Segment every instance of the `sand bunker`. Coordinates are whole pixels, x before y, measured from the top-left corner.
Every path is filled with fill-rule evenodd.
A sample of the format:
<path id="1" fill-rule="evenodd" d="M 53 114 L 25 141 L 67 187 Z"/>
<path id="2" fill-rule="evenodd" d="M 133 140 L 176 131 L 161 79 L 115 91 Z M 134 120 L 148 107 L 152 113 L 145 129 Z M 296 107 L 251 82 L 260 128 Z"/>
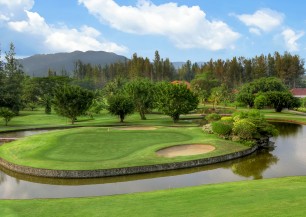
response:
<path id="1" fill-rule="evenodd" d="M 112 129 L 121 130 L 155 130 L 158 128 L 152 127 L 122 127 L 120 128 L 114 128 Z"/>
<path id="2" fill-rule="evenodd" d="M 166 157 L 170 158 L 172 157 L 183 156 L 196 155 L 210 152 L 216 149 L 215 148 L 215 147 L 210 145 L 200 144 L 190 144 L 188 145 L 182 145 L 174 146 L 159 150 L 156 152 L 158 156 Z"/>

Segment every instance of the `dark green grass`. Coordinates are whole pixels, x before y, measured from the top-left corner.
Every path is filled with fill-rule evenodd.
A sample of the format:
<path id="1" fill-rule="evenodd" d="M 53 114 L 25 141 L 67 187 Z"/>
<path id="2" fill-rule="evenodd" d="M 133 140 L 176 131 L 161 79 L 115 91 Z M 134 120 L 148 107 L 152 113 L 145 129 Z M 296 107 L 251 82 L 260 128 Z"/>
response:
<path id="1" fill-rule="evenodd" d="M 240 216 L 273 217 L 292 216 L 296 217 L 301 216 L 305 216 L 306 210 L 306 177 L 291 177 L 287 178 L 270 179 L 251 181 L 245 181 L 232 183 L 209 185 L 144 193 L 125 195 L 84 198 L 50 199 L 18 200 L 0 200 L 0 210 L 1 216 L 15 216 L 34 217 L 39 216 L 50 217 L 72 216 L 76 217 L 83 216 L 88 216 L 92 217 L 99 216 L 116 217 L 120 216 L 143 217 L 161 217 L 163 216 L 172 217 L 226 216 L 235 217 Z"/>
<path id="2" fill-rule="evenodd" d="M 170 127 L 159 127 L 154 130 L 122 130 L 119 128 L 83 127 L 50 132 L 21 139 L 17 141 L 6 144 L 0 147 L 0 156 L 8 161 L 16 164 L 40 168 L 56 169 L 75 170 L 85 170 L 115 168 L 124 167 L 148 165 L 183 161 L 208 157 L 221 155 L 246 149 L 246 147 L 240 144 L 218 138 L 214 135 L 208 135 L 203 133 L 200 127 L 183 127 L 176 128 Z M 157 156 L 156 151 L 162 148 L 176 145 L 189 144 L 196 144 L 194 143 L 209 144 L 215 146 L 217 149 L 209 153 L 197 155 L 168 158 Z"/>

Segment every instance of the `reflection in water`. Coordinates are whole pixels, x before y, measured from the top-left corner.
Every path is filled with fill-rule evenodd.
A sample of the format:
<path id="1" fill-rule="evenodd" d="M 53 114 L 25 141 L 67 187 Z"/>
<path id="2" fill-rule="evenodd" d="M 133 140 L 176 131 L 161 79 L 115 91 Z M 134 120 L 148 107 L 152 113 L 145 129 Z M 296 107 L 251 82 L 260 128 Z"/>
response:
<path id="1" fill-rule="evenodd" d="M 292 123 L 288 123 L 274 122 L 269 122 L 272 124 L 278 129 L 282 137 L 285 137 L 298 134 L 303 128 L 303 126 L 301 125 L 296 124 Z"/>
<path id="2" fill-rule="evenodd" d="M 0 186 L 2 182 L 3 183 L 5 180 L 6 182 L 6 175 L 0 171 Z"/>
<path id="3" fill-rule="evenodd" d="M 20 131 L 4 132 L 0 132 L 0 138 L 19 138 L 27 136 L 29 136 L 42 133 L 52 131 L 50 130 L 55 130 L 53 129 L 50 129 L 46 130 L 30 130 Z"/>
<path id="4" fill-rule="evenodd" d="M 305 164 L 306 166 L 306 126 L 302 126 L 293 124 L 277 124 L 278 129 L 280 129 L 280 136 L 273 138 L 275 145 L 275 150 L 260 150 L 255 153 L 243 158 L 216 164 L 194 168 L 152 173 L 136 175 L 90 179 L 58 179 L 44 178 L 24 175 L 5 170 L 0 168 L 0 198 L 44 198 L 77 197 L 120 194 L 128 193 L 148 191 L 198 185 L 212 183 L 229 182 L 250 179 L 256 179 L 287 176 L 298 175 L 306 175 Z"/>
<path id="5" fill-rule="evenodd" d="M 263 177 L 263 172 L 268 169 L 271 165 L 275 164 L 278 162 L 278 158 L 270 153 L 268 149 L 261 149 L 254 155 L 243 158 L 237 163 L 233 163 L 231 167 L 232 171 L 236 174 L 247 178 L 252 177 L 254 178 L 252 179 L 262 179 Z"/>

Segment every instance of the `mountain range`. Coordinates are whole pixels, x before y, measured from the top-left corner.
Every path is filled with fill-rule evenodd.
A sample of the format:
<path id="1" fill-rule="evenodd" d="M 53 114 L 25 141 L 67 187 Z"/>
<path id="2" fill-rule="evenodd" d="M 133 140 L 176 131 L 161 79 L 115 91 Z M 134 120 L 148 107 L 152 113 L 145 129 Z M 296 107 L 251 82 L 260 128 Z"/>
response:
<path id="1" fill-rule="evenodd" d="M 73 51 L 75 52 L 67 53 L 44 54 L 40 54 L 21 59 L 18 59 L 18 61 L 23 67 L 24 72 L 29 76 L 38 77 L 44 77 L 48 75 L 49 69 L 58 73 L 65 71 L 69 73 L 74 70 L 76 61 L 80 60 L 84 63 L 88 64 L 105 66 L 106 64 L 110 64 L 115 63 L 119 61 L 126 61 L 127 59 L 126 57 L 113 53 L 102 51 L 88 51 L 84 52 L 80 51 Z"/>

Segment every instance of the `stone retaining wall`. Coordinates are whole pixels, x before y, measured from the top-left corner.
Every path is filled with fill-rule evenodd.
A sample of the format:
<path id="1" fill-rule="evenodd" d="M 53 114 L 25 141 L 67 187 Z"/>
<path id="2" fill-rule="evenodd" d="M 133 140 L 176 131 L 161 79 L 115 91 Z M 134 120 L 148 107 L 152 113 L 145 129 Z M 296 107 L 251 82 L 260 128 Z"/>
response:
<path id="1" fill-rule="evenodd" d="M 9 142 L 17 140 L 17 138 L 0 138 L 0 142 Z"/>
<path id="2" fill-rule="evenodd" d="M 20 173 L 31 175 L 44 177 L 61 178 L 92 178 L 103 177 L 124 175 L 144 173 L 171 170 L 178 169 L 187 168 L 206 165 L 217 163 L 234 159 L 242 157 L 250 154 L 257 150 L 259 146 L 255 146 L 246 150 L 219 156 L 201 159 L 187 161 L 153 165 L 143 166 L 139 166 L 123 168 L 106 169 L 92 170 L 53 170 L 36 168 L 18 165 L 9 162 L 1 158 L 0 159 L 0 165 L 10 170 Z"/>

